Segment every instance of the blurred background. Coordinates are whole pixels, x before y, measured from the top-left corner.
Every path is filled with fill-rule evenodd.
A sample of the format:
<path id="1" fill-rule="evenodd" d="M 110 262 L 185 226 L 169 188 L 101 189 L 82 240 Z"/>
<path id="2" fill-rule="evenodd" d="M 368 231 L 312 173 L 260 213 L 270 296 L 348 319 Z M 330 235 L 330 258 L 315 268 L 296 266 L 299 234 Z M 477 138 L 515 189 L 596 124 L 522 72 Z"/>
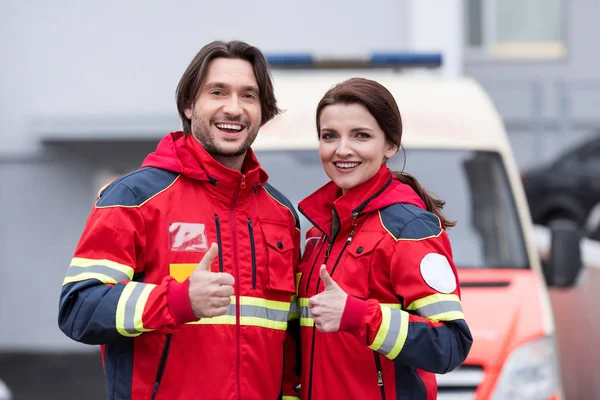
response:
<path id="1" fill-rule="evenodd" d="M 600 202 L 600 48 L 600 0 L 305 0 L 301 2 L 232 0 L 207 2 L 178 0 L 152 1 L 0 0 L 0 273 L 0 378 L 10 389 L 13 399 L 105 399 L 98 348 L 71 342 L 57 327 L 58 297 L 63 277 L 99 187 L 110 178 L 135 169 L 165 133 L 180 129 L 174 94 L 179 78 L 197 51 L 209 41 L 240 39 L 257 46 L 268 54 L 301 53 L 332 57 L 359 56 L 376 52 L 441 52 L 444 62 L 437 73 L 448 77 L 469 76 L 481 84 L 495 103 L 506 127 L 523 178 L 534 221 L 540 225 L 564 217 L 587 227 L 589 236 L 597 235 L 597 225 L 590 221 L 594 205 Z M 559 192 L 551 183 L 558 168 L 572 185 Z"/>

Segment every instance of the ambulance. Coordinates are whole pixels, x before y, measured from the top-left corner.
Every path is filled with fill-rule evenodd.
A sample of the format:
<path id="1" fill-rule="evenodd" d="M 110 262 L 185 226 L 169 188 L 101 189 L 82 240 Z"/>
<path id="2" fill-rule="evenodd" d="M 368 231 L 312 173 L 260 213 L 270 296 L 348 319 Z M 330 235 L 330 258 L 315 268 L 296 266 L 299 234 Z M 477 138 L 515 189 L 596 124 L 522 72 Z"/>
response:
<path id="1" fill-rule="evenodd" d="M 402 150 L 388 163 L 392 170 L 403 170 L 413 175 L 431 192 L 445 201 L 444 215 L 459 223 L 448 231 L 459 275 L 465 316 L 475 338 L 472 350 L 463 365 L 450 373 L 437 376 L 440 400 L 476 399 L 510 400 L 581 399 L 600 399 L 600 376 L 595 367 L 600 365 L 600 315 L 594 307 L 600 288 L 600 244 L 580 239 L 579 229 L 566 221 L 558 221 L 549 229 L 533 226 L 514 155 L 501 119 L 490 98 L 476 82 L 468 78 L 446 78 L 427 69 L 422 73 L 405 73 L 407 65 L 435 66 L 440 61 L 433 56 L 403 55 L 375 55 L 371 59 L 347 63 L 351 68 L 305 56 L 270 57 L 277 100 L 284 112 L 262 127 L 253 147 L 272 184 L 295 204 L 328 181 L 319 159 L 315 109 L 322 95 L 335 84 L 351 77 L 359 76 L 376 80 L 389 89 L 398 103 L 403 120 Z M 305 220 L 301 220 L 303 231 L 311 225 Z"/>

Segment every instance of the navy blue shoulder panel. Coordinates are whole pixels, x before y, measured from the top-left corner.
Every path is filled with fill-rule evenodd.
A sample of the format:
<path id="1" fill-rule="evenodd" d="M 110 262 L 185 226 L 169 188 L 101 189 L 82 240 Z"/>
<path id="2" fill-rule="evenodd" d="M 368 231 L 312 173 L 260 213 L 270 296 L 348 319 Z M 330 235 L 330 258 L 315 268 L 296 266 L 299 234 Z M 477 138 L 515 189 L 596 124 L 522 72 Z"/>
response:
<path id="1" fill-rule="evenodd" d="M 295 220 L 296 228 L 300 230 L 300 224 L 299 217 L 294 207 L 290 201 L 280 192 L 271 185 L 266 182 L 263 186 L 267 193 L 278 202 L 290 210 Z"/>
<path id="2" fill-rule="evenodd" d="M 442 231 L 441 223 L 436 215 L 413 204 L 396 203 L 380 210 L 381 221 L 385 229 L 397 240 L 403 239 L 418 240 L 438 236 Z"/>
<path id="3" fill-rule="evenodd" d="M 173 183 L 179 174 L 171 171 L 149 167 L 137 170 L 121 177 L 113 182 L 101 192 L 100 197 L 96 204 L 97 207 L 123 206 L 135 207 L 140 205 L 166 188 Z"/>

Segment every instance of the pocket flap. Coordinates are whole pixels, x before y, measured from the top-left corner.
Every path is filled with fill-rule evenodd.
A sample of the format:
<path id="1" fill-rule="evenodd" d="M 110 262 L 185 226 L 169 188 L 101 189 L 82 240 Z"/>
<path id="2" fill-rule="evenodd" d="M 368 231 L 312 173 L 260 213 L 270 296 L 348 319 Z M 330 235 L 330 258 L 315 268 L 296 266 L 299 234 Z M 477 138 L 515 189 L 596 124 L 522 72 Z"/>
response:
<path id="1" fill-rule="evenodd" d="M 385 234 L 380 232 L 360 232 L 354 239 L 351 244 L 347 248 L 348 252 L 355 257 L 361 257 L 369 254 L 376 248 L 379 243 L 383 238 Z"/>
<path id="2" fill-rule="evenodd" d="M 267 246 L 268 246 L 281 254 L 294 248 L 293 242 L 288 224 L 261 221 L 261 225 Z"/>

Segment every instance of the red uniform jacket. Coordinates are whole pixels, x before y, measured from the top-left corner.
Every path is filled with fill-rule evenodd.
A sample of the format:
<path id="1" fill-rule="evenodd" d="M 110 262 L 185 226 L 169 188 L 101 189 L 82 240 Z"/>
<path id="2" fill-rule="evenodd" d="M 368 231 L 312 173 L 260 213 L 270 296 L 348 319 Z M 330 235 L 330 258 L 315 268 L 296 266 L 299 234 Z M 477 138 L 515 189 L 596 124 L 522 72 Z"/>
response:
<path id="1" fill-rule="evenodd" d="M 390 399 L 433 400 L 438 395 L 434 373 L 446 373 L 465 361 L 473 341 L 462 311 L 458 281 L 447 235 L 438 217 L 425 210 L 422 201 L 410 187 L 395 179 L 384 164 L 375 176 L 342 196 L 339 188 L 331 182 L 318 190 L 299 204 L 299 210 L 315 225 L 307 233 L 307 243 L 298 284 L 298 295 L 301 312 L 302 370 L 302 398 L 314 400 L 349 399 Z M 349 295 L 343 315 L 339 332 L 323 333 L 316 329 L 308 307 L 308 298 L 324 290 L 319 277 L 319 267 L 326 263 L 327 270 L 337 284 Z"/>
<path id="2" fill-rule="evenodd" d="M 300 255 L 298 218 L 288 200 L 267 183 L 267 176 L 249 150 L 241 173 L 227 168 L 214 160 L 193 137 L 177 132 L 168 135 L 160 143 L 156 152 L 148 156 L 141 169 L 118 179 L 102 192 L 88 220 L 63 284 L 60 301 L 59 326 L 65 334 L 76 341 L 101 345 L 108 399 L 262 399 L 296 398 L 292 382 L 282 390 L 284 363 L 288 369 L 293 367 L 293 339 L 286 340 L 287 321 L 299 315 L 290 304 L 296 304 L 294 278 Z M 212 265 L 212 270 L 230 273 L 235 278 L 234 295 L 226 316 L 196 320 L 188 298 L 189 276 L 213 241 L 219 244 L 219 255 Z"/>

